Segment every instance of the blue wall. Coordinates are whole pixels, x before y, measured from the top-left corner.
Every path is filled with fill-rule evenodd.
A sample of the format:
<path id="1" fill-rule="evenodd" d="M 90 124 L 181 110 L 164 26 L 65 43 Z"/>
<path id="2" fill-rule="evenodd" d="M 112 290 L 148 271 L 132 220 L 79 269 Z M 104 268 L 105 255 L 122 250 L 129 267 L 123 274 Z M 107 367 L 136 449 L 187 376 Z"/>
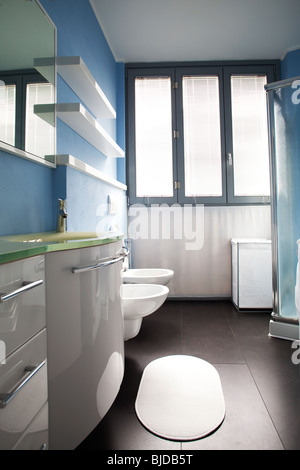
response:
<path id="1" fill-rule="evenodd" d="M 53 189 L 52 185 L 53 177 L 53 170 L 40 165 L 0 151 L 0 174 L 1 178 L 0 189 L 0 235 L 36 232 L 43 230 L 48 231 L 53 229 L 54 222 L 52 202 L 53 200 Z"/>
<path id="2" fill-rule="evenodd" d="M 0 151 L 0 169 L 1 175 L 0 198 L 0 235 L 56 230 L 57 197 L 67 198 L 68 222 L 68 230 L 95 230 L 99 223 L 99 219 L 104 218 L 102 225 L 116 224 L 126 233 L 126 203 L 123 191 L 70 168 L 60 167 L 51 169 Z M 88 0 L 65 0 L 61 1 L 41 0 L 42 5 L 57 28 L 57 55 L 68 56 L 75 55 L 81 57 L 117 112 L 117 120 L 100 120 L 99 122 L 124 150 L 125 146 L 125 109 L 124 64 L 115 61 Z M 112 159 L 105 156 L 58 119 L 57 124 L 57 153 L 72 155 L 113 178 L 125 183 L 125 159 Z M 63 80 L 58 75 L 57 86 L 57 102 L 79 102 L 78 98 Z M 99 216 L 99 205 L 102 209 L 107 202 L 108 193 L 117 196 L 122 201 L 118 215 L 109 216 L 102 210 L 102 216 Z"/>
<path id="3" fill-rule="evenodd" d="M 281 78 L 284 79 L 300 76 L 300 49 L 296 49 L 287 53 L 284 58 L 281 62 Z"/>

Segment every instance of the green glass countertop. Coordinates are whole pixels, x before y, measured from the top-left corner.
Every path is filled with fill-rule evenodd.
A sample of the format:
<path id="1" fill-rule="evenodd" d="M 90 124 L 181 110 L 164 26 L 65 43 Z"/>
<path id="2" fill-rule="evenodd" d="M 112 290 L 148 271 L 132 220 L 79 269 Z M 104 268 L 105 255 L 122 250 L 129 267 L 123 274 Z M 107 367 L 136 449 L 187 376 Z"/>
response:
<path id="1" fill-rule="evenodd" d="M 66 232 L 62 233 L 52 232 L 43 232 L 41 233 L 23 234 L 6 236 L 0 237 L 0 264 L 22 259 L 29 257 L 54 251 L 66 250 L 101 245 L 112 243 L 123 238 L 123 234 L 114 232 L 109 233 L 109 232 L 98 233 L 94 232 Z"/>

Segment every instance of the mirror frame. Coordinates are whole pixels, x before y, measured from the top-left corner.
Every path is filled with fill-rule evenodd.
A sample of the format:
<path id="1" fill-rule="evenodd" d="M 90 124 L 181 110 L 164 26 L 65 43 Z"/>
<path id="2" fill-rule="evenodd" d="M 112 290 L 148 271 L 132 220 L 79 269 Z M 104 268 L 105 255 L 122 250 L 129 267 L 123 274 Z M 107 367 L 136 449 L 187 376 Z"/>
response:
<path id="1" fill-rule="evenodd" d="M 50 159 L 46 159 L 46 155 L 44 158 L 26 151 L 13 146 L 3 141 L 0 141 L 0 150 L 22 158 L 28 160 L 47 166 L 47 167 L 56 168 L 56 155 L 48 156 Z M 35 0 L 36 3 L 46 17 L 49 22 L 53 26 L 54 32 L 54 100 L 56 103 L 57 97 L 57 69 L 56 65 L 57 47 L 57 29 L 55 25 L 44 8 L 41 4 L 39 0 Z M 54 110 L 54 142 L 55 154 L 56 152 L 56 115 Z M 49 157 L 53 157 L 53 161 L 51 158 Z"/>

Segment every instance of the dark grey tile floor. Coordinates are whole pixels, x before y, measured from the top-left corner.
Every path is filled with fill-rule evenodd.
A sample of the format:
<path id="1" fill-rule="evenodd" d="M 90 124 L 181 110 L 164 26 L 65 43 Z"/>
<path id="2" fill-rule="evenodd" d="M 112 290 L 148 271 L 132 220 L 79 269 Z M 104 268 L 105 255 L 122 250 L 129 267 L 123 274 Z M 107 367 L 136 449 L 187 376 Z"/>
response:
<path id="1" fill-rule="evenodd" d="M 76 450 L 155 450 L 184 451 L 215 450 L 300 450 L 300 379 L 299 366 L 293 364 L 291 358 L 293 350 L 290 341 L 268 337 L 268 325 L 271 314 L 260 312 L 238 313 L 230 301 L 167 301 L 158 311 L 143 320 L 141 331 L 137 337 L 125 343 L 125 374 L 120 391 L 112 407 L 98 426 L 81 444 Z M 171 354 L 185 354 L 199 357 L 213 364 L 220 374 L 226 405 L 226 414 L 224 422 L 213 434 L 199 440 L 187 442 L 169 441 L 154 435 L 145 429 L 136 416 L 134 405 L 141 377 L 145 366 L 154 359 Z"/>

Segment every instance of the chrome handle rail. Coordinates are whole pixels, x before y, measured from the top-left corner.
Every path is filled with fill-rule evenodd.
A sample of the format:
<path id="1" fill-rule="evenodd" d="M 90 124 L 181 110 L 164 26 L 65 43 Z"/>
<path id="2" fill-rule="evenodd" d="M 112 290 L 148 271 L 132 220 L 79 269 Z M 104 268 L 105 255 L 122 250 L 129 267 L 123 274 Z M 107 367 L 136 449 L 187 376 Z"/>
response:
<path id="1" fill-rule="evenodd" d="M 116 263 L 120 261 L 123 261 L 123 256 L 119 256 L 121 257 L 114 258 L 114 257 L 101 260 L 100 262 L 93 265 L 86 266 L 82 267 L 73 267 L 72 269 L 72 273 L 76 274 L 94 270 L 99 269 L 106 266 Z"/>
<path id="2" fill-rule="evenodd" d="M 0 293 L 0 303 L 2 303 L 11 299 L 27 291 L 39 286 L 39 285 L 43 284 L 44 281 L 41 279 L 36 281 L 30 282 L 24 281 L 21 287 L 9 293 Z"/>
<path id="3" fill-rule="evenodd" d="M 99 260 L 96 264 L 80 267 L 73 267 L 72 269 L 72 273 L 77 274 L 94 270 L 114 264 L 121 261 L 124 261 L 125 257 L 128 255 L 129 251 L 130 250 L 126 249 L 126 252 L 122 251 L 121 250 L 125 249 L 123 248 L 116 254 L 120 256 L 112 257 L 110 257 Z"/>
<path id="4" fill-rule="evenodd" d="M 7 405 L 24 386 L 45 364 L 45 361 L 43 361 L 37 366 L 29 366 L 25 367 L 24 371 L 25 373 L 22 377 L 13 388 L 9 392 L 5 393 L 0 393 L 0 409 L 4 409 Z"/>

